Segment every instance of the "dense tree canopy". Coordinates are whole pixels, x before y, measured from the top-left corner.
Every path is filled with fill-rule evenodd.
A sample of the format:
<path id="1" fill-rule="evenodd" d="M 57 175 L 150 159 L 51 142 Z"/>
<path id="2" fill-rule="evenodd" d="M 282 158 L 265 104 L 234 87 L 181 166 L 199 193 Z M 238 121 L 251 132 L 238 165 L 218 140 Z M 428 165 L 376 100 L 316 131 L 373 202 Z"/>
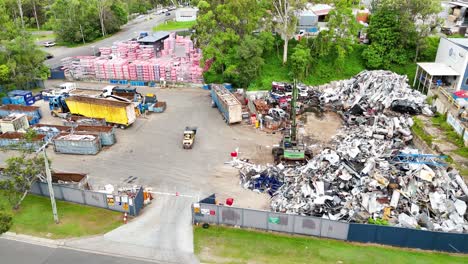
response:
<path id="1" fill-rule="evenodd" d="M 101 36 L 118 31 L 121 25 L 127 23 L 127 13 L 123 4 L 118 1 L 112 0 L 56 0 L 51 7 L 51 12 L 55 15 L 50 18 L 50 22 L 57 36 L 58 40 L 71 43 L 78 43 L 82 41 L 91 41 Z"/>
<path id="2" fill-rule="evenodd" d="M 392 63 L 403 64 L 412 59 L 416 61 L 419 59 L 421 48 L 424 48 L 427 43 L 426 39 L 439 24 L 440 22 L 437 17 L 437 13 L 441 10 L 440 0 L 376 0 L 373 2 L 372 15 L 370 21 L 369 32 L 369 36 L 371 43 L 367 49 L 363 52 L 363 56 L 367 62 L 368 68 L 387 68 Z"/>
<path id="3" fill-rule="evenodd" d="M 205 59 L 213 59 L 214 61 L 211 67 L 212 71 L 223 74 L 227 80 L 246 84 L 258 75 L 263 62 L 262 56 L 264 52 L 264 47 L 270 47 L 272 44 L 272 38 L 271 33 L 256 35 L 252 34 L 260 28 L 262 19 L 265 15 L 266 9 L 262 7 L 260 2 L 256 0 L 223 1 L 211 0 L 202 0 L 198 2 L 199 12 L 195 27 L 196 33 L 194 37 L 197 46 L 203 49 L 203 54 Z"/>
<path id="4" fill-rule="evenodd" d="M 40 79 L 46 79 L 50 71 L 42 63 L 45 59 L 45 55 L 34 42 L 30 34 L 22 29 L 19 21 L 13 22 L 6 11 L 6 5 L 4 0 L 0 0 L 0 85 L 14 84 L 20 88 L 30 82 Z"/>

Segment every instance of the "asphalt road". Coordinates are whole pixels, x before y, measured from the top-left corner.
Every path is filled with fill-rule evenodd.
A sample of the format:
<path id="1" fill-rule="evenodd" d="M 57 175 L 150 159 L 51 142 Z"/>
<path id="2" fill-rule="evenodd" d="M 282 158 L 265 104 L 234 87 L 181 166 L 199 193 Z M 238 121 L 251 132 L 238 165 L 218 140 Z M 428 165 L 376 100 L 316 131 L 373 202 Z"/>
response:
<path id="1" fill-rule="evenodd" d="M 128 40 L 134 38 L 142 31 L 152 32 L 152 28 L 157 25 L 164 22 L 175 18 L 175 11 L 171 11 L 169 17 L 164 14 L 158 15 L 147 15 L 144 19 L 134 20 L 122 27 L 122 30 L 112 36 L 105 39 L 78 47 L 71 48 L 59 46 L 48 48 L 43 48 L 43 50 L 53 55 L 55 57 L 44 62 L 48 66 L 52 68 L 58 67 L 61 63 L 61 59 L 72 56 L 78 56 L 93 55 L 94 52 L 98 52 L 99 47 L 110 47 L 114 42 Z"/>
<path id="2" fill-rule="evenodd" d="M 22 264 L 80 264 L 84 263 L 89 264 L 142 264 L 159 263 L 150 261 L 152 262 L 128 258 L 105 255 L 98 254 L 58 247 L 50 247 L 9 240 L 0 238 L 0 263 L 11 264 L 15 263 Z"/>

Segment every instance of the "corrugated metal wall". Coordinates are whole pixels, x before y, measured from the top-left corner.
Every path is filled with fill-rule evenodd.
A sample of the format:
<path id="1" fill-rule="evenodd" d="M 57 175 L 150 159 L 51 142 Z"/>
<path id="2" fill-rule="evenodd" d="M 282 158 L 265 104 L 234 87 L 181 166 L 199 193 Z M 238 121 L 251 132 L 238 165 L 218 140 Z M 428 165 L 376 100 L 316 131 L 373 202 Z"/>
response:
<path id="1" fill-rule="evenodd" d="M 251 228 L 315 236 L 366 243 L 374 243 L 401 247 L 464 253 L 468 253 L 468 234 L 435 232 L 388 226 L 383 226 L 364 224 L 357 224 L 330 220 L 314 217 L 284 214 L 258 210 L 230 207 L 199 203 L 193 206 L 192 215 L 194 223 L 206 223 L 228 225 Z"/>
<path id="2" fill-rule="evenodd" d="M 115 198 L 113 204 L 108 204 L 108 195 L 104 193 L 72 188 L 59 185 L 53 184 L 54 194 L 56 199 L 91 206 L 122 212 L 126 212 L 134 216 L 138 215 L 141 210 L 144 206 L 143 188 L 140 188 L 135 198 L 127 198 L 129 199 L 128 203 L 116 202 L 117 201 L 116 197 L 121 197 L 123 196 L 111 195 L 109 196 Z M 49 196 L 49 193 L 47 183 L 41 182 L 35 182 L 31 187 L 31 193 L 43 196 Z"/>
<path id="3" fill-rule="evenodd" d="M 321 218 L 300 216 L 249 209 L 221 206 L 210 204 L 200 204 L 199 213 L 195 213 L 195 206 L 193 212 L 193 221 L 196 223 L 205 223 L 220 224 L 275 231 L 298 234 L 312 235 L 337 239 L 346 240 L 348 236 L 348 223 L 326 220 Z"/>

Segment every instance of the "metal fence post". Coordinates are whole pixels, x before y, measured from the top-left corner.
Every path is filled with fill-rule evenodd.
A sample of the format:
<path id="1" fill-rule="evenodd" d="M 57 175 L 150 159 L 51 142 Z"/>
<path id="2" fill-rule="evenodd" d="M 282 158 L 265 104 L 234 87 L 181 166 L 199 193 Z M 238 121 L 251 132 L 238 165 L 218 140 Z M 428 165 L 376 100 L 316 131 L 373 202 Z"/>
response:
<path id="1" fill-rule="evenodd" d="M 269 225 L 269 217 L 270 213 L 268 212 L 266 212 L 266 217 L 267 215 L 266 220 L 266 230 L 270 231 L 268 230 L 270 230 Z"/>
<path id="2" fill-rule="evenodd" d="M 244 227 L 244 208 L 241 208 L 241 227 Z"/>
<path id="3" fill-rule="evenodd" d="M 110 209 L 109 205 L 107 201 L 107 194 L 103 194 L 104 199 L 106 208 L 109 209 Z M 115 198 L 113 199 L 115 200 Z M 115 201 L 113 202 L 115 203 Z"/>
<path id="4" fill-rule="evenodd" d="M 295 224 L 296 216 L 294 215 L 292 215 L 292 219 L 293 217 L 292 222 L 292 232 L 290 233 L 295 233 Z"/>
<path id="5" fill-rule="evenodd" d="M 216 213 L 217 217 L 217 225 L 221 224 L 220 223 L 220 212 L 219 207 L 221 206 L 217 205 L 216 206 L 217 215 Z"/>
<path id="6" fill-rule="evenodd" d="M 39 188 L 39 189 L 41 196 L 45 196 L 42 190 L 41 182 L 36 182 L 36 183 Z"/>
<path id="7" fill-rule="evenodd" d="M 83 199 L 83 203 L 86 205 L 88 205 L 86 199 L 85 191 L 83 190 L 81 190 L 82 197 Z"/>
<path id="8" fill-rule="evenodd" d="M 322 220 L 320 217 L 319 221 L 320 219 L 319 232 L 319 237 L 322 237 L 322 231 L 321 233 L 322 229 Z"/>
<path id="9" fill-rule="evenodd" d="M 59 189 L 61 194 L 62 199 L 60 200 L 65 200 L 64 196 L 63 187 L 62 186 L 58 186 Z"/>

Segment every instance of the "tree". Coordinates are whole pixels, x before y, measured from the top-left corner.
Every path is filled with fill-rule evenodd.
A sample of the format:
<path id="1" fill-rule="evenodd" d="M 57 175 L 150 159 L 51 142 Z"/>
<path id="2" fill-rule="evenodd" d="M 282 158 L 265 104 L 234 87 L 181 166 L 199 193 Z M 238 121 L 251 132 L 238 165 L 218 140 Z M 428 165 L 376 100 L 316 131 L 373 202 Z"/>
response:
<path id="1" fill-rule="evenodd" d="M 440 0 L 374 0 L 372 6 L 372 14 L 369 29 L 369 37 L 371 44 L 363 53 L 369 67 L 387 67 L 392 63 L 403 64 L 412 58 L 415 62 L 419 59 L 421 50 L 425 49 L 426 39 L 440 23 L 437 14 L 441 9 Z"/>
<path id="2" fill-rule="evenodd" d="M 120 26 L 126 23 L 128 14 L 125 9 L 122 3 L 116 0 L 95 0 L 91 1 L 81 0 L 56 0 L 51 9 L 54 15 L 51 19 L 51 23 L 54 31 L 57 35 L 57 40 L 69 43 L 76 43 L 90 41 L 102 36 L 116 32 L 120 30 Z"/>
<path id="3" fill-rule="evenodd" d="M 46 179 L 45 172 L 44 157 L 32 154 L 32 140 L 37 136 L 34 130 L 29 130 L 25 135 L 25 142 L 21 145 L 16 146 L 21 150 L 19 156 L 10 157 L 5 161 L 6 166 L 2 172 L 4 179 L 0 180 L 0 189 L 4 190 L 10 203 L 14 209 L 18 209 L 21 203 L 28 193 L 33 183 L 38 179 L 44 180 Z"/>
<path id="4" fill-rule="evenodd" d="M 264 63 L 262 56 L 264 43 L 259 39 L 255 38 L 251 36 L 246 36 L 242 41 L 239 47 L 238 54 L 239 52 L 239 65 L 242 65 L 239 67 L 239 78 L 240 84 L 247 87 L 251 80 L 255 79 L 260 74 L 260 70 Z"/>
<path id="5" fill-rule="evenodd" d="M 18 7 L 21 20 L 21 25 L 24 30 L 25 25 L 24 24 L 23 10 L 22 7 L 22 0 L 17 0 Z"/>
<path id="6" fill-rule="evenodd" d="M 10 71 L 8 67 L 9 66 L 2 64 L 4 65 L 0 65 L 0 84 L 6 84 L 9 79 Z"/>
<path id="7" fill-rule="evenodd" d="M 7 232 L 11 227 L 12 223 L 12 215 L 5 210 L 4 208 L 0 208 L 0 234 Z"/>
<path id="8" fill-rule="evenodd" d="M 391 4 L 391 0 L 383 0 L 380 4 L 376 6 L 373 14 L 370 18 L 370 23 L 368 31 L 368 35 L 371 43 L 363 52 L 363 57 L 366 61 L 366 66 L 373 69 L 378 68 L 388 68 L 392 63 L 401 64 L 407 62 L 410 56 L 410 51 L 414 49 L 413 34 L 412 34 L 414 27 L 408 13 L 402 11 L 401 6 Z"/>
<path id="9" fill-rule="evenodd" d="M 292 74 L 295 79 L 302 80 L 308 75 L 308 73 L 310 62 L 309 57 L 310 59 L 310 49 L 300 43 L 300 44 L 296 45 L 296 46 L 293 50 L 290 61 L 292 70 Z"/>
<path id="10" fill-rule="evenodd" d="M 332 55 L 335 62 L 338 67 L 343 68 L 347 54 L 352 51 L 353 44 L 355 44 L 357 39 L 357 35 L 360 27 L 354 16 L 347 0 L 342 0 L 340 1 L 336 1 L 336 8 L 329 13 L 328 20 L 328 30 L 320 32 L 318 38 L 318 45 L 320 50 L 315 57 L 322 57 Z"/>
<path id="11" fill-rule="evenodd" d="M 414 61 L 418 61 L 420 50 L 425 48 L 426 38 L 433 32 L 435 28 L 441 25 L 441 21 L 436 15 L 442 10 L 441 1 L 439 0 L 409 0 L 408 4 L 415 27 L 416 38 L 415 42 L 416 44 Z"/>
<path id="12" fill-rule="evenodd" d="M 27 32 L 20 28 L 19 23 L 14 23 L 9 17 L 6 11 L 6 6 L 5 1 L 0 0 L 0 46 L 2 47 L 0 50 L 0 82 L 3 84 L 15 84 L 20 87 L 21 87 L 30 82 L 40 79 L 47 79 L 50 70 L 42 63 L 45 59 L 45 55 L 34 42 L 30 33 Z"/>
<path id="13" fill-rule="evenodd" d="M 304 6 L 306 1 L 302 0 L 273 0 L 272 3 L 274 10 L 273 15 L 276 20 L 277 24 L 276 28 L 282 37 L 284 41 L 283 52 L 283 64 L 287 64 L 288 49 L 288 45 L 289 41 L 294 35 L 296 31 L 298 21 L 297 19 L 296 12 L 300 11 Z"/>
<path id="14" fill-rule="evenodd" d="M 194 27 L 196 33 L 193 37 L 196 46 L 203 50 L 203 55 L 205 60 L 213 59 L 210 70 L 227 76 L 231 77 L 245 65 L 238 64 L 239 59 L 238 48 L 244 38 L 250 35 L 261 27 L 261 20 L 264 15 L 265 10 L 257 0 L 220 1 L 214 0 L 201 0 L 198 4 L 199 11 L 196 25 Z"/>

